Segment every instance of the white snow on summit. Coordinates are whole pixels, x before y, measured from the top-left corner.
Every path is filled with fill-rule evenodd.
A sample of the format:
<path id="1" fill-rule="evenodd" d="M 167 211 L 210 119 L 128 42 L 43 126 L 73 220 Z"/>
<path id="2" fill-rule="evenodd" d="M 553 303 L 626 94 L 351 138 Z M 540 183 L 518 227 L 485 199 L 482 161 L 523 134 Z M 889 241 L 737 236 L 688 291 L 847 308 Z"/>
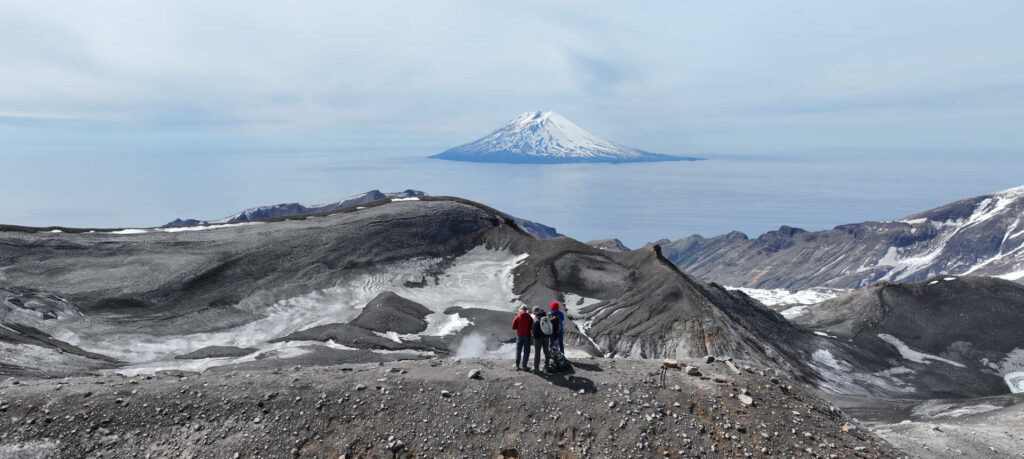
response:
<path id="1" fill-rule="evenodd" d="M 638 158 L 642 155 L 641 151 L 605 140 L 583 129 L 556 112 L 549 111 L 545 112 L 536 111 L 522 114 L 502 128 L 471 144 L 478 148 L 483 147 L 493 150 L 502 150 L 513 151 L 532 156 L 593 158 L 599 157 Z"/>
<path id="2" fill-rule="evenodd" d="M 580 127 L 556 112 L 550 111 L 536 111 L 521 114 L 504 126 L 477 140 L 448 150 L 432 157 L 443 159 L 492 162 L 549 162 L 602 161 L 612 162 L 643 161 L 690 160 L 695 159 L 656 154 L 618 144 L 602 138 Z"/>

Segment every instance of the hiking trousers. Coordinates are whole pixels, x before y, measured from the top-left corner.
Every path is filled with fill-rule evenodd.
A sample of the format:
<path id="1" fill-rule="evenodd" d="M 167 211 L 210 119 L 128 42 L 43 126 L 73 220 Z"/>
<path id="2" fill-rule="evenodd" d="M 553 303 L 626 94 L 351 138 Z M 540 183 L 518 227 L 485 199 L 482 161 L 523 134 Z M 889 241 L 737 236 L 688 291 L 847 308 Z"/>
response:
<path id="1" fill-rule="evenodd" d="M 558 334 L 549 338 L 549 347 L 554 347 L 557 343 L 557 345 L 564 355 L 564 336 L 562 333 L 558 333 Z"/>
<path id="2" fill-rule="evenodd" d="M 541 354 L 543 351 L 545 364 L 545 368 L 549 367 L 550 360 L 550 356 L 547 344 L 544 338 L 534 339 L 534 369 L 535 371 L 539 369 L 539 363 Z"/>
<path id="3" fill-rule="evenodd" d="M 517 336 L 516 341 L 516 367 L 519 368 L 527 369 L 528 367 L 531 343 L 531 336 Z"/>

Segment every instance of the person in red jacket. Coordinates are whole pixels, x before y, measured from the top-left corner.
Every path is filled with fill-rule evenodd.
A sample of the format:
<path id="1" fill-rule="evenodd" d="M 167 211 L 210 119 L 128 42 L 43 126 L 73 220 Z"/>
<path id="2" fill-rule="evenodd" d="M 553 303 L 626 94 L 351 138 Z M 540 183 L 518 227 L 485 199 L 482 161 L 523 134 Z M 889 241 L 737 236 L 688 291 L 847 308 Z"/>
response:
<path id="1" fill-rule="evenodd" d="M 512 322 L 512 328 L 516 330 L 516 361 L 515 370 L 518 371 L 522 368 L 524 370 L 528 370 L 528 362 L 530 353 L 533 319 L 527 311 L 528 309 L 526 305 L 522 305 L 518 313 Z"/>

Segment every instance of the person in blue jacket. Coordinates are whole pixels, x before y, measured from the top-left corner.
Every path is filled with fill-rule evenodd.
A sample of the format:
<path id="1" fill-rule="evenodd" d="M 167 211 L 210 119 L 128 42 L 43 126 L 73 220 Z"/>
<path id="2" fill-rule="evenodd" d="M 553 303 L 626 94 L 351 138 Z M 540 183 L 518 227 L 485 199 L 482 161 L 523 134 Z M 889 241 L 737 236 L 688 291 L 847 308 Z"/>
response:
<path id="1" fill-rule="evenodd" d="M 548 315 L 551 317 L 552 322 L 556 323 L 556 331 L 549 339 L 549 347 L 553 348 L 557 342 L 560 351 L 564 354 L 564 315 L 560 308 L 559 302 L 555 301 L 550 304 L 550 311 Z"/>

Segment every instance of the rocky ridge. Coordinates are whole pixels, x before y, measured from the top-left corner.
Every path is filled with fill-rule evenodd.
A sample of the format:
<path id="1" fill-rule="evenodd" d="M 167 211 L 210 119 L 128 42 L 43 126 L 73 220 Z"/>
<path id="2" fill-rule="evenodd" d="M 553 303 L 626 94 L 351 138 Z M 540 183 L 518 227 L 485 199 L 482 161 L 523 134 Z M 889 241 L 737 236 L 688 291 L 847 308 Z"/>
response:
<path id="1" fill-rule="evenodd" d="M 1010 280 L 1024 280 L 1024 186 L 955 202 L 897 220 L 840 225 L 830 230 L 811 232 L 786 225 L 753 239 L 742 233 L 735 232 L 710 238 L 694 235 L 673 241 L 665 240 L 658 241 L 667 257 L 685 271 L 703 279 L 737 287 L 803 289 L 815 287 L 858 288 L 880 280 L 918 282 L 941 274 L 998 276 Z"/>

